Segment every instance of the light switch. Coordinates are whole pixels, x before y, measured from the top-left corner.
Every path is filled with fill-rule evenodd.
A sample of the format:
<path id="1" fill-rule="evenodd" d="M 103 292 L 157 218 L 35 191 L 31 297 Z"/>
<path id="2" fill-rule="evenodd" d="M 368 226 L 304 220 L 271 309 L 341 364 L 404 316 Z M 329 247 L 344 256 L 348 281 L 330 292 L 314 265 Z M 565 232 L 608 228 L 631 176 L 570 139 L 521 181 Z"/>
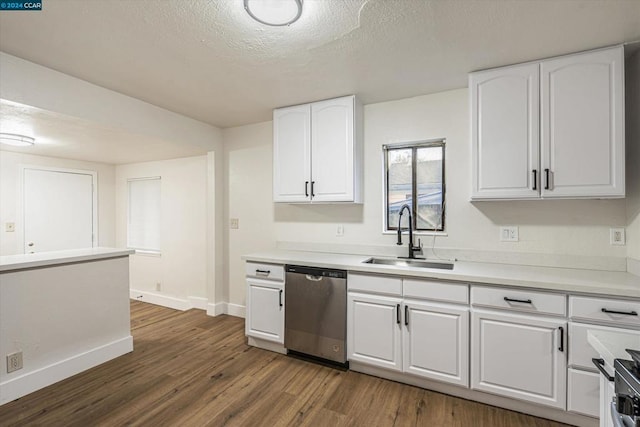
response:
<path id="1" fill-rule="evenodd" d="M 500 227 L 500 241 L 511 242 L 517 242 L 519 239 L 518 227 L 516 226 L 504 226 Z"/>
<path id="2" fill-rule="evenodd" d="M 8 222 L 6 223 L 5 224 L 5 231 L 8 232 L 15 232 L 15 223 L 13 222 Z"/>
<path id="3" fill-rule="evenodd" d="M 239 227 L 239 219 L 237 218 L 230 218 L 230 229 L 238 229 Z"/>

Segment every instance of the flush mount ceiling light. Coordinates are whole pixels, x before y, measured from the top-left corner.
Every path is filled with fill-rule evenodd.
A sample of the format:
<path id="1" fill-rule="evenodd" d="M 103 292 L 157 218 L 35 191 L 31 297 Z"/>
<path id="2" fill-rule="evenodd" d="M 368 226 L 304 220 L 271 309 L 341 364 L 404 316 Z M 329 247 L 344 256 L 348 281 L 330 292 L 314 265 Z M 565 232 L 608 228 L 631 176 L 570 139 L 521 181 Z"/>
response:
<path id="1" fill-rule="evenodd" d="M 36 140 L 32 137 L 17 134 L 7 133 L 0 133 L 0 143 L 15 146 L 33 146 Z"/>
<path id="2" fill-rule="evenodd" d="M 244 0 L 244 7 L 248 14 L 255 20 L 265 25 L 274 26 L 287 26 L 299 19 L 302 13 L 302 6 L 303 0 Z"/>

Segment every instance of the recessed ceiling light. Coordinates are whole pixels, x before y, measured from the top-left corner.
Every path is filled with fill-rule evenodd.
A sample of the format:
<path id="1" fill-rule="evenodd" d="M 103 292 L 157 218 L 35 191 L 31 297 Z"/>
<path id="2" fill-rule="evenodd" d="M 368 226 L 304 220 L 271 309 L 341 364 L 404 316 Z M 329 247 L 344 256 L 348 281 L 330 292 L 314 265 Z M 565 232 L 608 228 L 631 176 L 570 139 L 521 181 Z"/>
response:
<path id="1" fill-rule="evenodd" d="M 248 14 L 255 20 L 263 24 L 271 26 L 288 26 L 300 18 L 302 11 L 303 0 L 244 0 L 244 7 Z"/>
<path id="2" fill-rule="evenodd" d="M 23 135 L 8 133 L 0 133 L 0 143 L 15 146 L 32 146 L 35 142 L 35 138 Z"/>

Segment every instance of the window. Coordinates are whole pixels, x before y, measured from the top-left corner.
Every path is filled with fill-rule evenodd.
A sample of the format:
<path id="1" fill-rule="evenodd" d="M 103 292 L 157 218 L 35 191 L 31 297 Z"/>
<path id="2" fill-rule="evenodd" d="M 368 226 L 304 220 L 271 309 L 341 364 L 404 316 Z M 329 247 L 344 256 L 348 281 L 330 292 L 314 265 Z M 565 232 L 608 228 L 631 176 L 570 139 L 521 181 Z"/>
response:
<path id="1" fill-rule="evenodd" d="M 405 144 L 389 145 L 383 146 L 385 166 L 385 231 L 397 230 L 400 209 L 406 204 L 411 208 L 414 230 L 423 231 L 444 231 L 445 219 L 445 184 L 444 179 L 445 165 L 445 140 L 436 140 Z M 409 215 L 404 214 L 402 218 L 401 228 L 408 228 L 408 221 Z"/>
<path id="2" fill-rule="evenodd" d="M 145 252 L 156 253 L 160 253 L 160 238 L 161 186 L 161 181 L 160 177 L 132 179 L 128 180 L 128 213 L 127 236 L 127 247 Z"/>

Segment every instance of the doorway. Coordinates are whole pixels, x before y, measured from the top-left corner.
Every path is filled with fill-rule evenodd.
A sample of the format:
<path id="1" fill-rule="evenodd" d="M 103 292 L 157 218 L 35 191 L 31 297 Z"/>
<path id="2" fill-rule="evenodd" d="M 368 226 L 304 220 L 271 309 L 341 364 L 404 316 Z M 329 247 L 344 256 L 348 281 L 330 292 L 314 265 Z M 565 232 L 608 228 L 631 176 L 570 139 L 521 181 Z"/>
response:
<path id="1" fill-rule="evenodd" d="M 96 186 L 97 173 L 90 171 L 24 166 L 22 170 L 23 195 L 23 253 L 34 253 L 94 247 L 97 240 L 97 201 Z"/>

